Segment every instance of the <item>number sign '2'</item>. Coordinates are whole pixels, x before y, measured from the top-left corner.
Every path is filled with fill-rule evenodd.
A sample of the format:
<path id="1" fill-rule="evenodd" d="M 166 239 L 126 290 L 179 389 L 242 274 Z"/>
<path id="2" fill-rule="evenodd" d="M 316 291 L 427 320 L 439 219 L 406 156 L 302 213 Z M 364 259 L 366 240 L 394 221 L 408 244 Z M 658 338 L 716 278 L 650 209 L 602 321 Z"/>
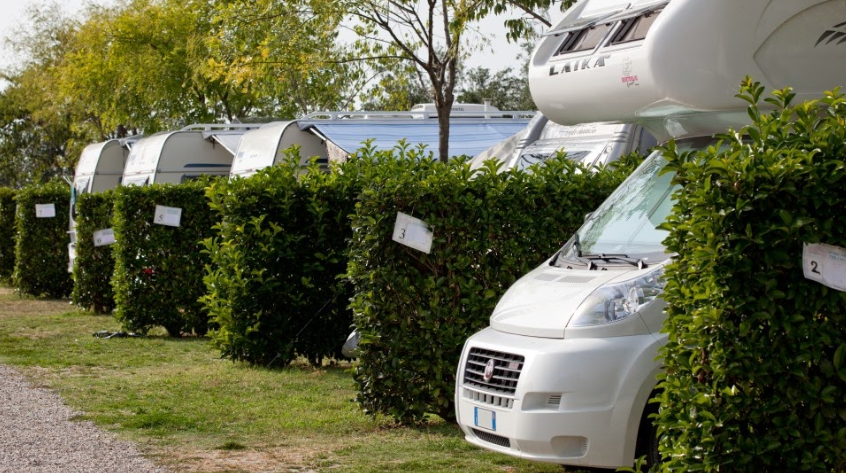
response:
<path id="1" fill-rule="evenodd" d="M 399 243 L 426 253 L 430 253 L 433 241 L 433 232 L 425 222 L 421 220 L 400 212 L 398 212 L 393 235 L 393 240 Z"/>
<path id="2" fill-rule="evenodd" d="M 824 285 L 840 291 L 846 291 L 846 249 L 826 244 L 805 244 L 803 250 L 803 266 L 804 276 L 808 279 L 818 282 Z"/>
<path id="3" fill-rule="evenodd" d="M 157 224 L 178 227 L 180 226 L 182 208 L 171 207 L 156 205 L 155 212 L 154 223 Z"/>

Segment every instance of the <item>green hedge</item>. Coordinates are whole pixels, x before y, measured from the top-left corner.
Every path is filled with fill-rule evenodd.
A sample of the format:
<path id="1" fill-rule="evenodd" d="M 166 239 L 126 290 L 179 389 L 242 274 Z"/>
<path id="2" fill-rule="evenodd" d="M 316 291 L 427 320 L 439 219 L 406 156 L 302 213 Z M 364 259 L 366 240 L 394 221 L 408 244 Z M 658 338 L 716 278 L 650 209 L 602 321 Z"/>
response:
<path id="1" fill-rule="evenodd" d="M 584 219 L 624 178 L 641 159 L 626 158 L 627 166 L 590 172 L 561 156 L 533 169 L 533 173 L 511 171 L 498 174 L 492 162 L 474 174 L 465 160 L 457 159 L 445 164 L 425 159 L 413 151 L 371 167 L 352 221 L 353 233 L 348 274 L 356 289 L 352 304 L 355 323 L 362 335 L 362 352 L 353 374 L 359 388 L 358 401 L 367 412 L 387 414 L 400 421 L 415 421 L 432 412 L 448 418 L 453 417 L 455 368 L 465 339 L 486 326 L 495 304 L 514 281 L 550 256 L 580 226 Z M 433 229 L 434 243 L 429 254 L 395 243 L 392 238 L 398 211 L 423 220 Z M 362 166 L 354 160 L 349 166 Z"/>
<path id="2" fill-rule="evenodd" d="M 679 253 L 667 270 L 668 331 L 670 340 L 662 351 L 666 366 L 658 425 L 663 434 L 660 444 L 665 471 L 786 471 L 846 472 L 846 294 L 803 277 L 803 244 L 824 243 L 846 248 L 846 102 L 839 93 L 828 94 L 819 102 L 791 106 L 792 93 L 779 90 L 766 100 L 777 107 L 772 113 L 762 113 L 758 107 L 763 88 L 747 80 L 740 95 L 752 104 L 748 110 L 755 123 L 724 138 L 722 150 L 680 154 L 670 145 L 667 152 L 676 181 L 683 186 L 666 227 L 672 231 L 666 241 L 668 250 Z"/>
<path id="3" fill-rule="evenodd" d="M 114 293 L 111 282 L 115 264 L 111 245 L 95 246 L 94 233 L 101 230 L 112 228 L 112 219 L 115 191 L 109 191 L 93 194 L 84 194 L 79 197 L 76 208 L 77 235 L 76 254 L 73 271 L 74 285 L 72 296 L 73 303 L 85 309 L 102 314 L 111 313 L 115 306 Z"/>
<path id="4" fill-rule="evenodd" d="M 115 315 L 125 329 L 145 333 L 154 326 L 162 326 L 174 337 L 187 333 L 206 334 L 209 319 L 198 299 L 206 292 L 203 282 L 204 269 L 209 259 L 202 251 L 202 240 L 211 236 L 216 217 L 207 204 L 204 191 L 209 182 L 206 178 L 178 185 L 126 186 L 119 187 L 115 196 L 113 226 L 117 242 L 114 246 L 115 270 L 113 279 L 116 307 Z M 153 223 L 157 205 L 182 209 L 179 228 Z"/>
<path id="5" fill-rule="evenodd" d="M 15 264 L 13 279 L 13 286 L 23 294 L 56 298 L 67 297 L 72 290 L 72 280 L 68 270 L 68 246 L 70 242 L 68 233 L 70 190 L 67 184 L 57 181 L 52 181 L 46 184 L 29 186 L 18 191 L 16 199 L 17 205 L 15 224 L 16 231 Z M 38 218 L 36 214 L 36 206 L 53 204 L 55 216 L 48 218 Z"/>
<path id="6" fill-rule="evenodd" d="M 209 192 L 211 207 L 220 212 L 221 223 L 216 236 L 204 242 L 213 262 L 206 275 L 207 295 L 202 299 L 218 327 L 211 336 L 225 358 L 263 365 L 285 366 L 296 356 L 306 356 L 313 364 L 336 355 L 350 331 L 351 313 L 347 308 L 351 287 L 337 276 L 346 270 L 346 241 L 351 233 L 347 217 L 352 211 L 356 192 L 345 175 L 322 173 L 315 165 L 307 170 L 300 170 L 298 153 L 292 153 L 293 157 L 283 165 L 268 168 L 249 178 L 217 183 Z"/>
<path id="7" fill-rule="evenodd" d="M 11 282 L 11 278 L 14 270 L 15 254 L 15 190 L 8 188 L 0 188 L 0 282 Z"/>

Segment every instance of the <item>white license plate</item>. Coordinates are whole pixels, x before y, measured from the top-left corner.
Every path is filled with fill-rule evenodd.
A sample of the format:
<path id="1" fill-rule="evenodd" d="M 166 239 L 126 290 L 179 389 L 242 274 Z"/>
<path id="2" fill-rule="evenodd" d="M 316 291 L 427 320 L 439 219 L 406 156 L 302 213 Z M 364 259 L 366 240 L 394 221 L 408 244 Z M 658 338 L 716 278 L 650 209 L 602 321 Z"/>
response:
<path id="1" fill-rule="evenodd" d="M 492 431 L 496 431 L 496 412 L 491 410 L 483 409 L 475 406 L 474 418 L 474 422 L 476 426 Z"/>

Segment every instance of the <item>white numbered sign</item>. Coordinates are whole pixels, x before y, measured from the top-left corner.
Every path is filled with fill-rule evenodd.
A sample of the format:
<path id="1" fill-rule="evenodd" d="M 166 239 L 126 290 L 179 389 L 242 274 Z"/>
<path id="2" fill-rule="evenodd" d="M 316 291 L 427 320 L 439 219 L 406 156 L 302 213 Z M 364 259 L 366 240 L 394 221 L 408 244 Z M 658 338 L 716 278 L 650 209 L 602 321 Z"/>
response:
<path id="1" fill-rule="evenodd" d="M 54 218 L 56 215 L 55 204 L 52 203 L 48 204 L 35 204 L 36 210 L 36 218 Z"/>
<path id="2" fill-rule="evenodd" d="M 115 243 L 115 238 L 113 229 L 109 228 L 108 229 L 98 230 L 93 233 L 93 238 L 95 247 L 110 245 Z"/>
<path id="3" fill-rule="evenodd" d="M 830 245 L 822 244 L 805 244 L 803 251 L 803 266 L 804 276 L 808 279 L 818 282 L 824 285 L 840 291 L 846 291 L 846 249 Z"/>
<path id="4" fill-rule="evenodd" d="M 421 220 L 400 212 L 398 212 L 392 239 L 399 243 L 426 253 L 430 253 L 433 241 L 433 232 L 425 222 Z"/>
<path id="5" fill-rule="evenodd" d="M 154 223 L 157 224 L 178 227 L 180 226 L 182 208 L 171 207 L 156 205 Z"/>

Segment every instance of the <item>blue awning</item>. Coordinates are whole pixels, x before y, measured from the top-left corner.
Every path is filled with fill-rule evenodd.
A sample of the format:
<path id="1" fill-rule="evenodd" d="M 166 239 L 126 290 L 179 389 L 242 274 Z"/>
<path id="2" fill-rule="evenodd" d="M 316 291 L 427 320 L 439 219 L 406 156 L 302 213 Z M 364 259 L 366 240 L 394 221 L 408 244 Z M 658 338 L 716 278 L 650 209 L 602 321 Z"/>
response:
<path id="1" fill-rule="evenodd" d="M 421 143 L 437 157 L 439 152 L 438 137 L 438 125 L 436 120 L 413 119 L 405 120 L 351 120 L 300 120 L 300 127 L 305 130 L 310 129 L 331 142 L 349 154 L 361 149 L 366 139 L 373 139 L 373 145 L 379 150 L 389 150 L 394 148 L 401 139 L 406 139 L 410 149 Z M 452 120 L 450 126 L 449 152 L 450 156 L 466 155 L 472 157 L 524 129 L 530 119 L 474 119 L 462 118 Z"/>

